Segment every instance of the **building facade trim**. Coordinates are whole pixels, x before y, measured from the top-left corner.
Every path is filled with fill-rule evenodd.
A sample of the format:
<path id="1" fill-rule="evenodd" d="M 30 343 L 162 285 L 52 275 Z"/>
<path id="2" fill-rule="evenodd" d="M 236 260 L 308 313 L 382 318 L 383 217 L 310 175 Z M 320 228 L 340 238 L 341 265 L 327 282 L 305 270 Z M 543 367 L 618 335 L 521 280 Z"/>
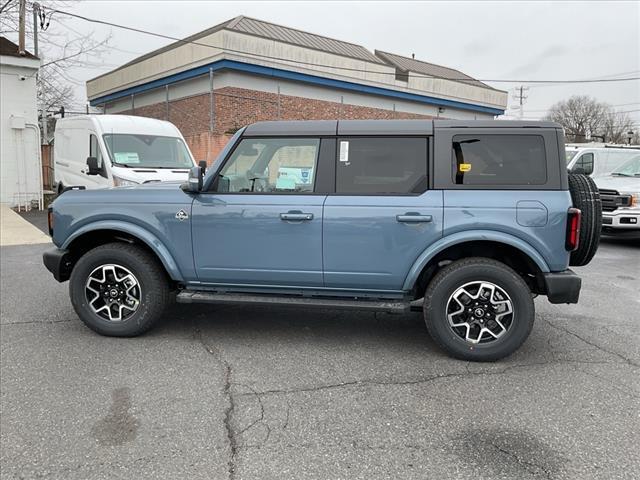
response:
<path id="1" fill-rule="evenodd" d="M 218 61 L 190 69 L 139 85 L 106 95 L 94 98 L 89 102 L 93 106 L 98 106 L 118 99 L 145 92 L 178 82 L 209 74 L 210 68 L 213 72 L 225 69 L 233 70 L 295 81 L 362 93 L 407 100 L 438 106 L 499 115 L 503 114 L 504 110 L 480 105 L 390 89 L 323 77 L 315 75 L 242 62 L 234 60 L 223 59 Z"/>

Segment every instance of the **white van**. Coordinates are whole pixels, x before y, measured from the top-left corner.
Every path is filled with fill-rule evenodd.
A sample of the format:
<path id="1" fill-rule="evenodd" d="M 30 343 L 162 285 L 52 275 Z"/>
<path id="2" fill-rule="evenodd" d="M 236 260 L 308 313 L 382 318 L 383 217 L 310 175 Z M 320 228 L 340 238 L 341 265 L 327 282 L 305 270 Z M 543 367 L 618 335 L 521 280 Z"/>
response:
<path id="1" fill-rule="evenodd" d="M 607 175 L 626 162 L 640 153 L 640 146 L 630 146 L 599 144 L 566 144 L 566 153 L 567 169 L 573 173 L 584 173 L 594 178 Z"/>
<path id="2" fill-rule="evenodd" d="M 83 186 L 88 189 L 130 185 L 159 181 L 187 181 L 189 169 L 197 166 L 178 128 L 170 122 L 143 117 L 119 115 L 84 115 L 59 119 L 56 125 L 54 147 L 54 171 L 58 194 L 66 187 Z"/>

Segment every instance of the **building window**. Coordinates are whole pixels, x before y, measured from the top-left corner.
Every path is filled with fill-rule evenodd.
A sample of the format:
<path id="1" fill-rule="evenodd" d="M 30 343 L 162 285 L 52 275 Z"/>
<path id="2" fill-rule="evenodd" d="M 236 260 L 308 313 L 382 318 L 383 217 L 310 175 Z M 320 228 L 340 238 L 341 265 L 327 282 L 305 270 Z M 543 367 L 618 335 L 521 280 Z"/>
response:
<path id="1" fill-rule="evenodd" d="M 339 138 L 339 153 L 337 161 L 336 182 L 336 192 L 354 194 L 400 194 L 421 193 L 425 191 L 427 186 L 427 141 L 425 137 L 420 138 L 377 137 L 373 138 Z"/>

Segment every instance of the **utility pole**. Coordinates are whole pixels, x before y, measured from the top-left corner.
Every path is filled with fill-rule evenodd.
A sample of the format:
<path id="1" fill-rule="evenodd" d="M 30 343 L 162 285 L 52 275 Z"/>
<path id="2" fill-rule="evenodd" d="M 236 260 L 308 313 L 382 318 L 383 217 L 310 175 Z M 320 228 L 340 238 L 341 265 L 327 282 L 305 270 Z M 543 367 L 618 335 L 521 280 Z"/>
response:
<path id="1" fill-rule="evenodd" d="M 25 28 L 26 6 L 26 0 L 20 0 L 19 3 L 19 53 L 22 57 L 26 54 L 25 45 Z"/>
<path id="2" fill-rule="evenodd" d="M 38 15 L 40 7 L 38 2 L 34 2 L 32 10 L 33 16 L 33 25 L 34 47 L 34 55 L 38 58 Z"/>
<path id="3" fill-rule="evenodd" d="M 523 111 L 523 106 L 528 96 L 526 93 L 529 89 L 529 87 L 519 86 L 521 87 L 516 87 L 516 90 L 515 99 L 518 100 L 519 106 L 519 116 L 521 120 L 524 116 Z"/>

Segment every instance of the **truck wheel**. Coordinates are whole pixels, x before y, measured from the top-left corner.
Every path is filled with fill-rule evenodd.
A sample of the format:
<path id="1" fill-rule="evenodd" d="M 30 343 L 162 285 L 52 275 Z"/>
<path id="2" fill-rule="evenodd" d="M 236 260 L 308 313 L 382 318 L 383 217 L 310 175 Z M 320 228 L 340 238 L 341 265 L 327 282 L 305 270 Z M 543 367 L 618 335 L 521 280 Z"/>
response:
<path id="1" fill-rule="evenodd" d="M 438 272 L 428 286 L 425 294 L 423 310 L 428 331 L 436 343 L 453 357 L 470 361 L 494 361 L 509 355 L 519 348 L 527 338 L 533 326 L 535 311 L 532 297 L 529 287 L 517 273 L 503 263 L 491 259 L 478 257 L 459 260 L 448 265 Z"/>
<path id="2" fill-rule="evenodd" d="M 570 266 L 583 266 L 588 264 L 595 254 L 599 246 L 602 224 L 602 205 L 598 189 L 592 178 L 586 175 L 580 174 L 568 174 L 570 192 L 573 204 L 577 208 L 581 210 L 581 219 L 579 241 L 579 245 L 577 249 L 571 253 L 570 260 Z"/>
<path id="3" fill-rule="evenodd" d="M 150 329 L 159 319 L 170 300 L 169 282 L 165 271 L 155 258 L 145 250 L 137 246 L 123 243 L 111 243 L 94 248 L 80 258 L 72 271 L 69 288 L 71 300 L 75 310 L 83 322 L 94 331 L 107 336 L 127 337 L 139 335 Z"/>

